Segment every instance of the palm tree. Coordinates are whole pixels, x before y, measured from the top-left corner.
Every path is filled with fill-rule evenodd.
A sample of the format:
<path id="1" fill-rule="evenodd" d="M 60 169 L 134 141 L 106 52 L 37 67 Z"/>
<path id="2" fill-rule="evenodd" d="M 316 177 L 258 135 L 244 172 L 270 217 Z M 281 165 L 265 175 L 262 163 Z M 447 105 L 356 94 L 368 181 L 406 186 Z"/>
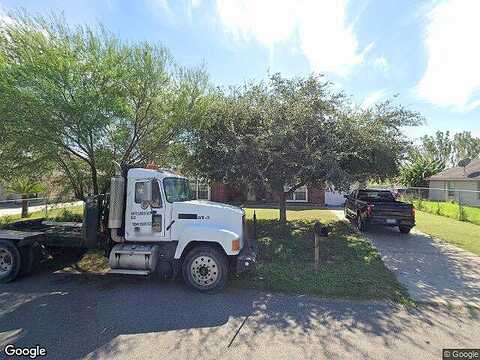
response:
<path id="1" fill-rule="evenodd" d="M 36 181 L 34 181 L 28 178 L 19 178 L 14 180 L 6 187 L 9 192 L 13 193 L 20 194 L 22 199 L 22 205 L 21 218 L 25 218 L 28 217 L 28 200 L 29 195 L 35 193 L 42 192 L 44 189 L 43 185 Z"/>

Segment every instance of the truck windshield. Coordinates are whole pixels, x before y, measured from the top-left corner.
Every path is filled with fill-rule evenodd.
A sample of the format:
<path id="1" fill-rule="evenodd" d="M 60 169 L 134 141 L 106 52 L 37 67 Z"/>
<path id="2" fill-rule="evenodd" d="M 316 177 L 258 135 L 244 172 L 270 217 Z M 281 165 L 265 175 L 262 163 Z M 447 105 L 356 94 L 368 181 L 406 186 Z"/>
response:
<path id="1" fill-rule="evenodd" d="M 193 199 L 188 181 L 188 180 L 180 178 L 165 178 L 163 181 L 166 197 L 167 201 L 171 203 L 173 202 L 186 201 Z"/>
<path id="2" fill-rule="evenodd" d="M 368 191 L 359 191 L 358 194 L 358 198 L 359 200 L 376 202 L 375 201 L 381 202 L 384 201 L 395 201 L 394 197 L 390 191 L 374 191 L 370 190 Z"/>

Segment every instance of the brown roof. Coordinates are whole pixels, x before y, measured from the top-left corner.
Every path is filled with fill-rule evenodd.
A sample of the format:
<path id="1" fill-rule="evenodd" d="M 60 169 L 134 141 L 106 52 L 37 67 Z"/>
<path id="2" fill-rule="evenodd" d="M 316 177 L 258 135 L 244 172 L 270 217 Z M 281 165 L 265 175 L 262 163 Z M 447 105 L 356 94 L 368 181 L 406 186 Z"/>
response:
<path id="1" fill-rule="evenodd" d="M 476 159 L 469 163 L 465 168 L 459 166 L 447 169 L 435 175 L 431 176 L 428 180 L 480 180 L 480 159 Z"/>

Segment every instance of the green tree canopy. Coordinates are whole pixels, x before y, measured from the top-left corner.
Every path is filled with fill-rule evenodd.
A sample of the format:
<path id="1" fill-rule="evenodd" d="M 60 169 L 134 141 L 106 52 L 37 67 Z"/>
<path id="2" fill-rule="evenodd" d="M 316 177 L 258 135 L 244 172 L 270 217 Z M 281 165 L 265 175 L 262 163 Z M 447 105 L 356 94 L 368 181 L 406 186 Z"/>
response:
<path id="1" fill-rule="evenodd" d="M 343 94 L 333 90 L 330 84 L 320 76 L 313 75 L 305 78 L 286 79 L 275 73 L 267 82 L 252 83 L 220 93 L 213 99 L 190 139 L 190 164 L 206 178 L 235 183 L 240 182 L 265 186 L 277 193 L 279 197 L 280 221 L 286 221 L 285 202 L 287 194 L 306 184 L 323 186 L 330 184 L 340 189 L 348 187 L 353 181 L 374 178 L 382 179 L 396 174 L 404 151 L 408 142 L 399 129 L 406 125 L 415 125 L 421 120 L 418 114 L 387 102 L 366 110 L 356 109 L 348 104 Z"/>
<path id="2" fill-rule="evenodd" d="M 176 66 L 165 48 L 144 43 L 124 43 L 102 28 L 94 29 L 87 26 L 69 27 L 62 18 L 33 17 L 24 13 L 17 13 L 12 23 L 4 24 L 0 36 L 0 112 L 4 142 L 0 146 L 0 159 L 12 162 L 6 171 L 13 175 L 34 164 L 41 171 L 51 164 L 65 175 L 78 198 L 83 198 L 86 192 L 98 193 L 105 190 L 113 168 L 111 160 L 115 160 L 125 167 L 145 164 L 160 157 L 179 133 L 183 124 L 195 110 L 197 98 L 205 91 L 206 77 L 203 71 L 182 69 Z"/>

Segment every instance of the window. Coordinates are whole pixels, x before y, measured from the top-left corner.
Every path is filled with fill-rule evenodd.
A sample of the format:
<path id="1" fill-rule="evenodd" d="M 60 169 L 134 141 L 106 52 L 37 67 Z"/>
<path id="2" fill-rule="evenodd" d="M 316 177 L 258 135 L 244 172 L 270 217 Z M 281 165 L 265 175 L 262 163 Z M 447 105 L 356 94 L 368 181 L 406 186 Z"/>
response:
<path id="1" fill-rule="evenodd" d="M 306 186 L 302 186 L 293 192 L 287 194 L 287 201 L 292 202 L 307 202 L 308 200 L 308 193 L 307 188 Z M 288 191 L 288 187 L 286 187 L 284 191 Z"/>
<path id="2" fill-rule="evenodd" d="M 364 201 L 395 201 L 394 197 L 390 191 L 381 191 L 363 190 L 359 190 L 358 193 L 358 199 Z"/>
<path id="3" fill-rule="evenodd" d="M 141 204 L 144 200 L 145 194 L 145 182 L 137 182 L 135 185 L 135 203 Z"/>
<path id="4" fill-rule="evenodd" d="M 152 184 L 152 200 L 151 207 L 154 208 L 160 208 L 163 206 L 162 201 L 159 183 L 155 180 Z"/>
<path id="5" fill-rule="evenodd" d="M 193 180 L 190 182 L 191 186 L 190 187 L 192 192 L 195 199 L 204 200 L 210 200 L 211 196 L 210 186 L 206 183 L 204 183 L 199 180 Z"/>
<path id="6" fill-rule="evenodd" d="M 454 198 L 455 196 L 455 189 L 454 182 L 450 181 L 449 180 L 447 184 L 448 192 L 448 197 L 450 198 Z"/>
<path id="7" fill-rule="evenodd" d="M 191 190 L 189 183 L 186 179 L 182 178 L 165 178 L 163 181 L 165 193 L 167 201 L 171 203 L 174 202 L 187 201 L 192 199 L 192 195 Z"/>
<path id="8" fill-rule="evenodd" d="M 152 184 L 152 203 L 149 205 L 153 208 L 160 208 L 163 206 L 161 196 L 160 189 L 158 181 L 153 181 Z M 145 194 L 146 182 L 137 182 L 135 185 L 135 203 L 141 204 L 141 203 L 145 201 Z"/>

